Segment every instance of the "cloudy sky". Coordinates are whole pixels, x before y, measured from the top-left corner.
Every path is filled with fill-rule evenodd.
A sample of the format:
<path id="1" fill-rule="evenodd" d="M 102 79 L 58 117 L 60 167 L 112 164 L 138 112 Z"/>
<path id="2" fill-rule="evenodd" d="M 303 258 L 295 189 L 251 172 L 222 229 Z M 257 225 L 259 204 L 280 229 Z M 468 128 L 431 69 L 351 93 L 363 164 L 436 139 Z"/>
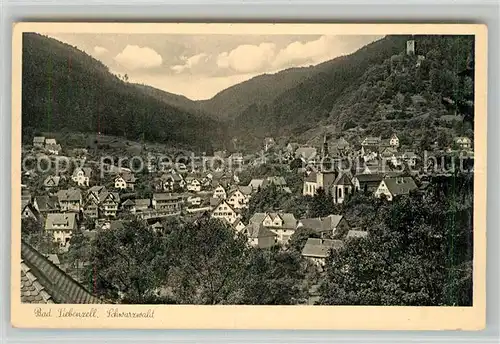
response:
<path id="1" fill-rule="evenodd" d="M 224 89 L 263 73 L 273 73 L 287 68 L 315 64 L 343 55 L 351 53 L 363 46 L 382 37 L 363 35 L 352 36 L 326 35 L 234 35 L 134 34 L 89 34 L 85 33 L 71 34 L 63 34 L 43 33 L 49 36 L 70 44 L 100 60 L 115 74 L 127 74 L 131 82 L 147 84 L 172 93 L 181 94 L 193 99 L 207 99 Z"/>

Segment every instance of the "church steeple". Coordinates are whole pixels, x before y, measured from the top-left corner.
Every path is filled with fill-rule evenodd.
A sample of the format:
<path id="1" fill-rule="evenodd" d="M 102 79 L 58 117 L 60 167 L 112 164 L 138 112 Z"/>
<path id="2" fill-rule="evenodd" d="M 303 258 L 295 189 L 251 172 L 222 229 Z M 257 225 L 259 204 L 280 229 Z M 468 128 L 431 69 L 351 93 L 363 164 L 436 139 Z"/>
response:
<path id="1" fill-rule="evenodd" d="M 323 138 L 323 142 L 322 153 L 323 157 L 329 156 L 328 155 L 328 149 L 327 134 L 325 133 Z"/>

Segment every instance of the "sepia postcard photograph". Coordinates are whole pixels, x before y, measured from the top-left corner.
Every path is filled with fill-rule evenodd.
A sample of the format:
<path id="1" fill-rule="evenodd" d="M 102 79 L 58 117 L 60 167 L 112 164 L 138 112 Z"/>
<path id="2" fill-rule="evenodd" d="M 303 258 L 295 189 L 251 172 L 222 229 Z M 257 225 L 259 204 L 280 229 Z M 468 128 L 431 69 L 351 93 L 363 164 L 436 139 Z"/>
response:
<path id="1" fill-rule="evenodd" d="M 486 283 L 486 26 L 469 24 L 214 24 L 16 23 L 13 30 L 12 143 L 12 324 L 17 327 L 89 328 L 368 329 L 481 329 L 485 327 Z"/>

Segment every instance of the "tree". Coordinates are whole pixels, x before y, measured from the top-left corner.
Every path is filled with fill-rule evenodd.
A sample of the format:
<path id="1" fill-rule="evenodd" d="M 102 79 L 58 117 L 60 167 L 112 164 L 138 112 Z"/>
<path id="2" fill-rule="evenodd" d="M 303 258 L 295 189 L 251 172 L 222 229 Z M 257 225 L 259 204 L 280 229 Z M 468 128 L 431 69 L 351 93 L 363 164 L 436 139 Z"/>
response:
<path id="1" fill-rule="evenodd" d="M 72 234 L 69 244 L 69 248 L 67 253 L 65 254 L 65 258 L 71 269 L 75 271 L 75 275 L 77 276 L 77 279 L 81 279 L 83 271 L 81 270 L 81 266 L 89 261 L 91 248 L 91 243 L 89 238 L 83 234 L 83 233 L 78 227 Z"/>
<path id="2" fill-rule="evenodd" d="M 287 244 L 289 250 L 301 253 L 303 248 L 307 242 L 308 238 L 318 238 L 320 237 L 318 233 L 312 229 L 308 228 L 300 227 L 294 231 L 289 240 Z"/>
<path id="3" fill-rule="evenodd" d="M 25 241 L 36 249 L 41 253 L 46 254 L 58 253 L 58 245 L 54 241 L 52 233 L 45 231 L 43 227 L 41 222 L 32 218 L 23 218 L 21 222 L 21 236 Z"/>
<path id="4" fill-rule="evenodd" d="M 243 294 L 240 303 L 245 304 L 276 305 L 289 305 L 303 303 L 307 296 L 307 290 L 302 282 L 304 281 L 306 265 L 299 252 L 281 252 L 277 250 L 268 250 L 252 249 L 250 252 L 250 260 L 243 288 Z"/>
<path id="5" fill-rule="evenodd" d="M 258 212 L 264 212 L 280 210 L 284 207 L 283 206 L 287 199 L 289 199 L 290 195 L 272 183 L 271 185 L 261 189 L 256 193 L 252 197 L 249 202 L 248 207 L 243 214 L 243 219 L 247 222 L 250 216 Z"/>
<path id="6" fill-rule="evenodd" d="M 298 169 L 303 167 L 303 165 L 304 165 L 302 160 L 298 158 L 296 158 L 292 160 L 290 164 L 290 168 L 293 172 L 294 171 Z"/>
<path id="7" fill-rule="evenodd" d="M 405 305 L 409 306 L 442 305 L 472 305 L 472 271 L 468 268 L 472 261 L 472 201 L 471 184 L 468 179 L 459 177 L 432 184 L 424 198 L 420 194 L 395 198 L 390 205 L 379 210 L 380 215 L 373 221 L 373 227 L 368 238 L 348 240 L 343 249 L 333 251 L 327 260 L 325 280 L 320 289 L 321 297 L 320 304 L 371 305 Z"/>
<path id="8" fill-rule="evenodd" d="M 316 193 L 311 200 L 309 216 L 312 217 L 322 217 L 327 216 L 333 213 L 336 213 L 337 208 L 334 203 L 333 197 L 322 188 L 319 188 Z"/>
<path id="9" fill-rule="evenodd" d="M 134 220 L 124 224 L 122 228 L 98 232 L 95 239 L 95 243 L 92 247 L 90 255 L 90 263 L 86 276 L 93 276 L 97 294 L 118 302 L 135 303 L 142 303 L 156 294 L 157 289 L 165 279 L 168 272 L 168 257 L 165 252 L 165 247 L 159 237 L 152 230 L 139 220 Z"/>
<path id="10" fill-rule="evenodd" d="M 196 223 L 187 224 L 182 228 L 173 229 L 168 238 L 168 246 L 171 254 L 173 267 L 167 283 L 171 289 L 175 298 L 179 303 L 200 304 L 226 304 L 237 303 L 241 296 L 241 290 L 246 282 L 245 278 L 247 263 L 247 239 L 241 234 L 237 233 L 219 220 L 207 219 L 202 219 Z"/>

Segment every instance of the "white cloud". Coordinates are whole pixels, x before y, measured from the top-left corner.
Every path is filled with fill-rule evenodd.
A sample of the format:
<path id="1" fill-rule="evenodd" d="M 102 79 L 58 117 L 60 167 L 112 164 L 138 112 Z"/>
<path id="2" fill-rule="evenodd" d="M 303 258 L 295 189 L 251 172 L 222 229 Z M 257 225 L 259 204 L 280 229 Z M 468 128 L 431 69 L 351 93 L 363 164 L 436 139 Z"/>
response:
<path id="1" fill-rule="evenodd" d="M 217 60 L 217 65 L 221 68 L 230 68 L 237 72 L 246 73 L 261 71 L 267 67 L 273 59 L 275 55 L 275 51 L 276 47 L 274 43 L 262 43 L 259 45 L 241 45 L 229 52 L 223 52 L 218 55 Z"/>
<path id="2" fill-rule="evenodd" d="M 148 47 L 142 47 L 135 45 L 127 45 L 122 52 L 115 56 L 115 60 L 124 67 L 131 70 L 152 68 L 157 67 L 161 65 L 163 61 L 161 55 L 154 50 Z"/>
<path id="3" fill-rule="evenodd" d="M 101 56 L 109 52 L 105 47 L 99 46 L 95 46 L 93 50 L 93 54 L 96 56 Z"/>
<path id="4" fill-rule="evenodd" d="M 291 43 L 287 46 L 279 51 L 272 65 L 276 67 L 288 67 L 297 63 L 311 62 L 312 63 L 318 63 L 337 56 L 342 53 L 335 45 L 334 38 L 326 36 L 322 36 L 316 40 L 310 41 L 304 43 L 298 41 Z"/>
<path id="5" fill-rule="evenodd" d="M 180 73 L 188 69 L 193 69 L 198 66 L 208 62 L 209 58 L 210 58 L 208 54 L 204 53 L 201 53 L 187 58 L 183 56 L 181 59 L 184 60 L 184 64 L 171 66 L 173 67 L 170 68 L 177 73 Z"/>

